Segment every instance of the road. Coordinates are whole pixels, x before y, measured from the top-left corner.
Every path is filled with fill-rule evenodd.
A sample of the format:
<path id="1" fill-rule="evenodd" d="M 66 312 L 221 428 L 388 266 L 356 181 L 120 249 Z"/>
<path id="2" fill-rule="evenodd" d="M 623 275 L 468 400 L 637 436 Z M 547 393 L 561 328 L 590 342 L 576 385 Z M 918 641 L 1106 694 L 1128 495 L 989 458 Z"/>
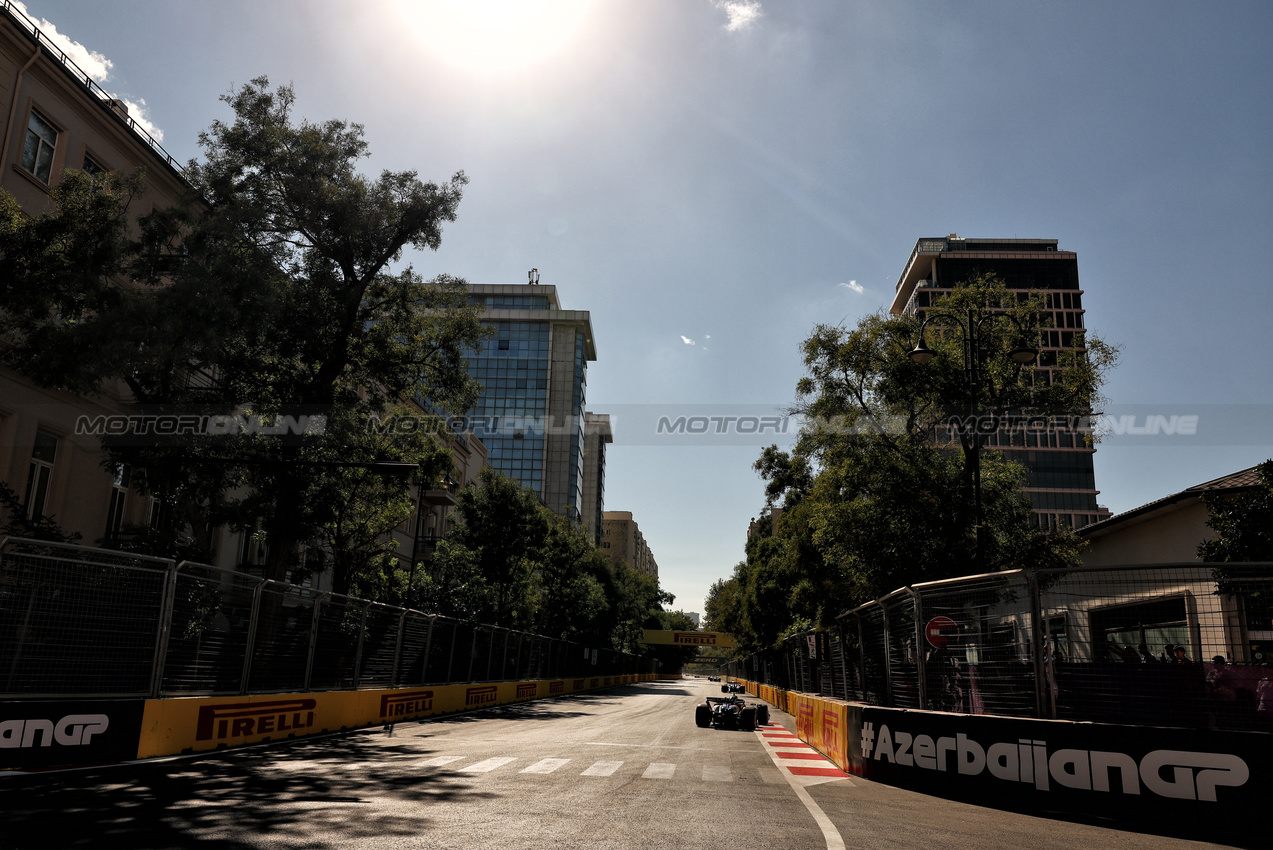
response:
<path id="1" fill-rule="evenodd" d="M 376 730 L 192 758 L 37 776 L 0 776 L 0 849 L 38 848 L 352 848 L 374 850 L 397 848 L 588 848 L 780 848 L 794 850 L 821 848 L 1121 848 L 1155 850 L 1242 845 L 1232 837 L 1220 844 L 1001 811 L 935 798 L 855 778 L 818 775 L 831 767 L 790 736 L 793 718 L 773 709 L 773 729 L 753 732 L 700 729 L 693 722 L 693 706 L 720 688 L 701 679 L 649 683 Z"/>

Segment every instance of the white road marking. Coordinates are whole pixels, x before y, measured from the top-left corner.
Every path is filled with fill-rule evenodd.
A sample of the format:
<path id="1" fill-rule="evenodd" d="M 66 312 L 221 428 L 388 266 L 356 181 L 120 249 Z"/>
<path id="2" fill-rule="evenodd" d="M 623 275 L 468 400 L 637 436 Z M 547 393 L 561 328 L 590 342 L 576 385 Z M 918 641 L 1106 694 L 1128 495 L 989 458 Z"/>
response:
<path id="1" fill-rule="evenodd" d="M 733 780 L 732 770 L 728 767 L 704 765 L 702 776 L 702 781 L 708 781 L 729 782 Z"/>
<path id="2" fill-rule="evenodd" d="M 407 766 L 412 767 L 432 767 L 443 766 L 459 760 L 463 760 L 464 756 L 439 756 L 433 758 L 411 763 Z"/>
<path id="3" fill-rule="evenodd" d="M 776 751 L 770 745 L 764 748 L 782 775 L 813 817 L 824 837 L 826 844 L 827 850 L 846 850 L 846 846 L 837 828 L 820 807 L 813 799 L 799 779 L 788 771 L 783 770 Z M 767 743 L 758 730 L 755 734 L 763 743 Z"/>
<path id="4" fill-rule="evenodd" d="M 642 775 L 642 778 L 653 779 L 672 779 L 677 765 L 670 763 L 655 763 L 651 763 Z"/>
<path id="5" fill-rule="evenodd" d="M 610 776 L 624 763 L 621 761 L 598 761 L 581 773 L 582 776 Z"/>
<path id="6" fill-rule="evenodd" d="M 460 769 L 460 772 L 473 773 L 486 773 L 494 770 L 516 760 L 516 757 L 494 757 Z"/>
<path id="7" fill-rule="evenodd" d="M 521 771 L 521 773 L 538 774 L 550 774 L 570 761 L 570 759 L 558 758 L 545 758 Z"/>

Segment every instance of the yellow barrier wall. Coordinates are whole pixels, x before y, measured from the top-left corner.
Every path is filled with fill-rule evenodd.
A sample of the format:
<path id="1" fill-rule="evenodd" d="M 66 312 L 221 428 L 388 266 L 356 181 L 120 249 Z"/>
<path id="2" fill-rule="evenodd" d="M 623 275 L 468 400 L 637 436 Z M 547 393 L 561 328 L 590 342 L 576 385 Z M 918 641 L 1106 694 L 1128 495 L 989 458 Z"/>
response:
<path id="1" fill-rule="evenodd" d="M 796 720 L 796 732 L 799 738 L 815 748 L 842 769 L 849 771 L 848 746 L 848 704 L 834 700 L 813 695 L 782 690 L 744 680 L 737 681 L 743 681 L 747 690 L 761 699 L 794 716 Z"/>
<path id="2" fill-rule="evenodd" d="M 396 689 L 219 697 L 170 698 L 146 701 L 137 756 L 143 758 L 205 751 L 408 720 L 542 698 L 547 698 L 660 678 L 654 674 L 633 674 L 616 676 L 432 686 Z"/>

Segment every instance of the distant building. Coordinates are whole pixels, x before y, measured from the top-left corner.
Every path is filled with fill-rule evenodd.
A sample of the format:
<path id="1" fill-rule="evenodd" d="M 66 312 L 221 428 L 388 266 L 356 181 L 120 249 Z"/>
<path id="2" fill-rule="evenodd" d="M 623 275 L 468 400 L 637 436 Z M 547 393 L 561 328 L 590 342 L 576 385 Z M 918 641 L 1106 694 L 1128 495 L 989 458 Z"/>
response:
<path id="1" fill-rule="evenodd" d="M 684 612 L 687 617 L 692 621 L 695 629 L 701 628 L 701 614 L 697 612 Z"/>
<path id="2" fill-rule="evenodd" d="M 485 387 L 470 417 L 471 429 L 488 448 L 490 466 L 535 491 L 550 510 L 586 525 L 583 513 L 585 498 L 585 416 L 587 363 L 596 359 L 589 312 L 561 310 L 554 285 L 470 284 L 471 300 L 485 308 L 481 322 L 496 334 L 468 353 L 469 373 Z"/>
<path id="3" fill-rule="evenodd" d="M 625 561 L 631 568 L 658 578 L 658 567 L 651 551 L 630 512 L 622 511 L 605 511 L 603 515 L 602 546 L 614 564 Z"/>
<path id="4" fill-rule="evenodd" d="M 950 236 L 918 239 L 896 287 L 890 314 L 924 316 L 926 310 L 956 287 L 983 273 L 994 273 L 1010 291 L 1043 295 L 1054 326 L 1043 331 L 1037 364 L 1050 380 L 1060 352 L 1071 347 L 1077 332 L 1085 328 L 1076 253 L 1059 250 L 1057 239 L 975 239 Z M 1097 504 L 1093 460 L 1095 447 L 1086 444 L 1077 432 L 1061 429 L 1042 431 L 1015 429 L 990 435 L 984 445 L 1025 466 L 1029 477 L 1025 489 L 1042 528 L 1082 527 L 1107 518 L 1110 512 Z"/>
<path id="5" fill-rule="evenodd" d="M 586 412 L 584 434 L 584 481 L 582 511 L 582 518 L 585 534 L 595 547 L 601 545 L 604 504 L 605 463 L 606 445 L 614 441 L 609 415 Z"/>

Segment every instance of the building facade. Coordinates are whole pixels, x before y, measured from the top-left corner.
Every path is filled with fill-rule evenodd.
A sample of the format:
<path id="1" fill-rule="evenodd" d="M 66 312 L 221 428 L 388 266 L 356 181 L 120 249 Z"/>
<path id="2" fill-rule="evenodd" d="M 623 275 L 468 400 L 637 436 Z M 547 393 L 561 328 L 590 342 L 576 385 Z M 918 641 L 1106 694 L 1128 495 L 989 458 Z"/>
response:
<path id="1" fill-rule="evenodd" d="M 1051 381 L 1059 353 L 1082 341 L 1085 324 L 1076 253 L 1059 250 L 1057 239 L 975 239 L 950 236 L 919 239 L 898 282 L 889 313 L 896 315 L 912 315 L 922 318 L 927 310 L 955 288 L 981 274 L 994 274 L 1010 291 L 1043 296 L 1053 325 L 1041 332 L 1036 371 L 1040 380 Z M 1086 441 L 1081 431 L 1062 429 L 1031 430 L 1013 429 L 987 435 L 985 446 L 1024 466 L 1029 476 L 1025 490 L 1042 528 L 1081 527 L 1108 517 L 1110 511 L 1098 505 L 1093 462 L 1095 447 Z"/>
<path id="2" fill-rule="evenodd" d="M 468 354 L 469 373 L 485 387 L 468 421 L 472 431 L 487 447 L 490 466 L 536 492 L 543 503 L 555 512 L 584 525 L 585 481 L 585 416 L 587 363 L 596 359 L 589 312 L 561 309 L 554 286 L 534 284 L 469 285 L 472 301 L 483 307 L 482 324 L 494 330 L 494 335 Z"/>
<path id="3" fill-rule="evenodd" d="M 609 415 L 586 412 L 584 435 L 584 483 L 582 517 L 585 534 L 594 546 L 600 546 L 604 508 L 604 497 L 606 445 L 613 442 L 613 434 Z"/>
<path id="4" fill-rule="evenodd" d="M 616 566 L 622 561 L 631 568 L 648 575 L 658 578 L 658 566 L 651 551 L 630 511 L 604 511 L 602 523 L 602 548 Z"/>

